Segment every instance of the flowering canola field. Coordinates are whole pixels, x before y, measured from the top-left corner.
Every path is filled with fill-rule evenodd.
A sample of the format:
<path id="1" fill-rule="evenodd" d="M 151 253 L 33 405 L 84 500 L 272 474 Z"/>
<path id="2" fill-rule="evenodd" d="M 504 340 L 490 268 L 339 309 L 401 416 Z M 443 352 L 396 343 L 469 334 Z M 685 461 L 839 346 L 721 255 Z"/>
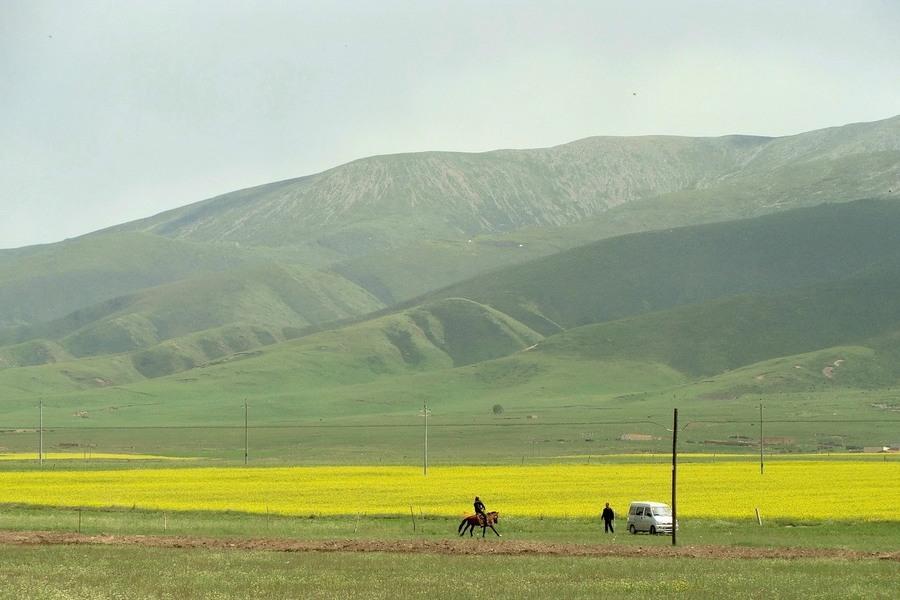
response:
<path id="1" fill-rule="evenodd" d="M 93 452 L 50 452 L 43 455 L 44 460 L 121 460 L 129 461 L 132 460 L 174 461 L 193 460 L 188 458 L 143 454 L 132 454 Z M 22 452 L 14 453 L 4 452 L 0 454 L 0 461 L 37 461 L 41 457 L 37 452 Z"/>
<path id="2" fill-rule="evenodd" d="M 267 512 L 296 515 L 408 514 L 411 506 L 425 514 L 459 516 L 470 511 L 472 497 L 479 494 L 491 510 L 498 510 L 509 516 L 596 516 L 607 500 L 623 517 L 630 500 L 670 501 L 671 466 L 662 464 L 600 464 L 578 465 L 432 467 L 425 478 L 420 469 L 409 467 L 361 466 L 258 468 L 198 468 L 91 471 L 34 471 L 0 472 L 0 502 L 47 506 L 136 507 L 144 509 Z M 757 506 L 764 518 L 874 520 L 899 520 L 897 511 L 883 509 L 900 505 L 900 461 L 874 462 L 841 460 L 825 462 L 805 461 L 769 463 L 763 476 L 755 464 L 743 462 L 687 463 L 678 466 L 678 515 L 683 518 L 752 518 Z"/>

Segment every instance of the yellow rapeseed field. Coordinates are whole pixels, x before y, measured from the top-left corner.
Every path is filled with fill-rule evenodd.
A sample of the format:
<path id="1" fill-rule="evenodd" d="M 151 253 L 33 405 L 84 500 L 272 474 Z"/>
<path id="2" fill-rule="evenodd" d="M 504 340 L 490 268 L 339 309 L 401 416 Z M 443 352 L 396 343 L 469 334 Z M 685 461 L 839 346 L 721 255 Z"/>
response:
<path id="1" fill-rule="evenodd" d="M 189 458 L 173 457 L 156 455 L 91 452 L 50 452 L 43 455 L 44 460 L 134 460 L 172 460 L 176 461 L 187 460 L 193 460 Z M 20 452 L 16 453 L 0 453 L 0 461 L 39 461 L 39 454 L 36 452 Z"/>
<path id="2" fill-rule="evenodd" d="M 420 469 L 410 467 L 360 466 L 267 468 L 200 468 L 93 471 L 34 471 L 0 472 L 0 502 L 38 505 L 99 507 L 120 506 L 150 509 L 267 512 L 296 515 L 408 514 L 411 506 L 425 514 L 455 516 L 470 512 L 472 497 L 480 495 L 490 510 L 499 510 L 509 516 L 596 516 L 607 500 L 623 516 L 630 500 L 670 501 L 671 465 L 659 464 L 599 464 L 526 466 L 432 467 L 425 478 Z M 825 462 L 805 461 L 770 463 L 762 476 L 757 465 L 745 462 L 688 463 L 679 466 L 679 517 L 751 518 L 758 506 L 764 518 L 882 520 L 898 520 L 897 513 L 883 509 L 900 505 L 900 461 L 874 462 L 841 460 Z"/>

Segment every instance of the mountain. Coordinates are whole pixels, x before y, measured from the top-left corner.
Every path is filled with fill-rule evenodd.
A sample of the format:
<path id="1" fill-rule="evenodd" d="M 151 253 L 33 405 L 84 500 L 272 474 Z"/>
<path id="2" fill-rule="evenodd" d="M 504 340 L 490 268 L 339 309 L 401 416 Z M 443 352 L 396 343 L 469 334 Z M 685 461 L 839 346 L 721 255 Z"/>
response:
<path id="1" fill-rule="evenodd" d="M 252 245 L 275 246 L 303 243 L 314 237 L 318 244 L 352 256 L 418 239 L 463 236 L 576 223 L 621 205 L 678 192 L 726 189 L 735 182 L 751 183 L 760 208 L 783 200 L 779 192 L 804 190 L 804 196 L 818 196 L 817 201 L 852 199 L 888 193 L 884 183 L 897 180 L 899 166 L 880 162 L 900 153 L 900 116 L 885 121 L 850 125 L 780 138 L 741 136 L 706 138 L 651 136 L 628 138 L 594 137 L 550 148 L 533 150 L 502 150 L 477 154 L 433 152 L 369 157 L 315 175 L 244 190 L 171 211 L 120 228 L 197 241 L 233 241 Z M 833 172 L 865 155 L 873 164 L 873 171 L 842 177 L 840 186 L 854 188 L 854 193 L 836 189 Z"/>
<path id="2" fill-rule="evenodd" d="M 654 136 L 631 138 L 597 137 L 539 150 L 505 150 L 476 154 L 432 152 L 366 158 L 314 175 L 242 190 L 58 244 L 0 251 L 0 327 L 50 321 L 92 304 L 168 282 L 259 263 L 329 269 L 361 286 L 386 305 L 405 300 L 485 271 L 624 233 L 748 217 L 795 207 L 900 194 L 900 116 L 882 121 L 856 124 L 779 138 L 736 136 L 697 138 Z"/>
<path id="3" fill-rule="evenodd" d="M 466 297 L 495 307 L 546 335 L 581 325 L 613 320 L 637 314 L 739 294 L 800 287 L 820 282 L 838 280 L 875 268 L 900 264 L 900 200 L 884 199 L 825 205 L 736 221 L 662 230 L 611 238 L 481 276 L 436 292 L 427 297 Z"/>
<path id="4" fill-rule="evenodd" d="M 900 189 L 900 117 L 777 138 L 730 136 L 718 138 L 643 137 L 635 138 L 590 138 L 552 148 L 467 154 L 435 152 L 366 158 L 316 175 L 247 189 L 57 244 L 0 251 L 0 369 L 125 353 L 137 377 L 155 377 L 191 368 L 371 313 L 419 305 L 459 297 L 494 310 L 542 337 L 568 328 L 742 293 L 771 291 L 829 281 L 896 260 L 894 199 Z M 791 213 L 791 207 L 850 201 L 866 195 L 883 199 Z M 779 211 L 759 221 L 722 222 Z"/>
<path id="5" fill-rule="evenodd" d="M 900 262 L 900 201 L 883 199 L 824 205 L 749 219 L 640 233 L 611 238 L 483 275 L 432 293 L 402 306 L 375 312 L 379 319 L 406 314 L 405 333 L 389 336 L 388 343 L 401 347 L 402 340 L 424 339 L 457 366 L 498 358 L 539 342 L 542 338 L 590 324 L 617 321 L 627 318 L 682 307 L 705 306 L 752 294 L 782 294 L 878 273 L 889 282 Z M 132 367 L 125 378 L 158 377 L 200 367 L 291 338 L 308 337 L 323 327 L 355 338 L 355 325 L 372 321 L 355 315 L 376 311 L 383 306 L 363 289 L 325 272 L 277 267 L 257 267 L 168 284 L 84 309 L 54 322 L 0 331 L 0 366 L 18 367 L 57 362 L 63 367 L 77 358 L 115 354 L 129 359 Z M 78 386 L 96 379 L 101 387 L 118 381 L 99 370 L 93 377 L 76 376 Z M 705 373 L 655 357 L 688 377 Z M 430 354 L 407 344 L 404 351 L 411 357 Z M 671 335 L 671 344 L 682 344 L 690 330 Z M 785 348 L 791 354 L 815 348 Z M 776 355 L 751 356 L 749 363 Z M 735 368 L 745 361 L 721 367 Z M 666 330 L 661 322 L 653 330 Z"/>

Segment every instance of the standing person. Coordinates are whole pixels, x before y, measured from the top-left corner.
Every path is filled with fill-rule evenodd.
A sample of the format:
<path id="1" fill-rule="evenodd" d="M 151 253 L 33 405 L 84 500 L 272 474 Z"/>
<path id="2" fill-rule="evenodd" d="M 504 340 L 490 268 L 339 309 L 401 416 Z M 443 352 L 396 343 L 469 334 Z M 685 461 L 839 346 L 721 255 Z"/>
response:
<path id="1" fill-rule="evenodd" d="M 604 522 L 604 529 L 605 533 L 614 533 L 613 522 L 615 517 L 613 509 L 611 509 L 609 503 L 607 502 L 601 514 L 601 517 Z"/>
<path id="2" fill-rule="evenodd" d="M 474 500 L 474 509 L 476 514 L 482 522 L 482 525 L 487 525 L 487 516 L 485 510 L 485 506 L 483 502 L 482 502 L 477 495 Z"/>

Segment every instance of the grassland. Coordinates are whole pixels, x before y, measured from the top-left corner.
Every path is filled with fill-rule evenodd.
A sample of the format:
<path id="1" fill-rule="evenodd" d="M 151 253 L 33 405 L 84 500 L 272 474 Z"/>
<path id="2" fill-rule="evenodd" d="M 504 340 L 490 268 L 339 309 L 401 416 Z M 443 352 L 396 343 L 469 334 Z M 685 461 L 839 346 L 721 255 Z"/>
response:
<path id="1" fill-rule="evenodd" d="M 138 508 L 79 508 L 2 505 L 0 512 L 0 530 L 7 532 L 25 532 L 42 531 L 88 535 L 139 536 L 172 536 L 188 538 L 300 540 L 326 541 L 330 540 L 385 541 L 421 540 L 434 541 L 456 539 L 460 518 L 418 513 L 388 516 L 356 515 L 350 516 L 287 516 L 269 513 L 214 512 L 206 511 L 157 511 Z M 897 551 L 900 527 L 896 521 L 849 521 L 784 519 L 764 519 L 761 527 L 755 519 L 701 519 L 679 518 L 678 544 L 682 546 L 718 546 L 746 548 L 780 548 L 831 549 L 870 552 L 892 552 Z M 504 540 L 555 543 L 600 545 L 609 548 L 671 547 L 671 538 L 627 534 L 622 516 L 616 522 L 616 535 L 604 535 L 602 522 L 594 515 L 590 517 L 502 517 L 498 527 Z"/>
<path id="2" fill-rule="evenodd" d="M 889 385 L 896 365 L 881 350 L 860 346 L 839 347 L 775 359 L 694 381 L 664 364 L 624 360 L 591 360 L 559 352 L 522 352 L 507 358 L 452 369 L 446 354 L 423 355 L 446 367 L 414 371 L 385 337 L 368 338 L 383 358 L 376 373 L 366 355 L 348 362 L 338 339 L 281 345 L 264 354 L 198 370 L 188 375 L 74 394 L 9 396 L 4 402 L 4 426 L 0 434 L 0 445 L 5 451 L 34 452 L 39 447 L 37 398 L 43 398 L 45 451 L 137 453 L 206 458 L 230 463 L 243 462 L 245 440 L 249 442 L 250 464 L 278 465 L 293 464 L 421 464 L 424 422 L 418 415 L 424 401 L 429 406 L 429 459 L 434 464 L 489 464 L 532 463 L 570 456 L 600 456 L 612 453 L 664 451 L 671 445 L 672 406 L 678 407 L 684 428 L 678 439 L 684 452 L 735 453 L 759 447 L 759 404 L 763 404 L 767 453 L 830 452 L 897 443 L 897 387 Z M 249 432 L 244 432 L 244 399 L 249 403 Z M 880 381 L 882 387 L 868 388 L 865 382 Z M 821 372 L 828 366 L 834 370 L 830 379 Z M 872 372 L 881 364 L 886 371 Z"/>
<path id="3" fill-rule="evenodd" d="M 0 547 L 0 598 L 220 598 L 243 597 L 293 598 L 465 598 L 488 597 L 542 598 L 554 597 L 581 598 L 613 597 L 622 598 L 813 598 L 891 598 L 899 580 L 896 565 L 886 561 L 800 560 L 770 560 L 746 561 L 698 559 L 677 560 L 648 558 L 639 560 L 614 558 L 477 557 L 426 555 L 255 552 L 219 550 L 184 550 L 108 547 L 50 547 L 28 548 Z"/>

